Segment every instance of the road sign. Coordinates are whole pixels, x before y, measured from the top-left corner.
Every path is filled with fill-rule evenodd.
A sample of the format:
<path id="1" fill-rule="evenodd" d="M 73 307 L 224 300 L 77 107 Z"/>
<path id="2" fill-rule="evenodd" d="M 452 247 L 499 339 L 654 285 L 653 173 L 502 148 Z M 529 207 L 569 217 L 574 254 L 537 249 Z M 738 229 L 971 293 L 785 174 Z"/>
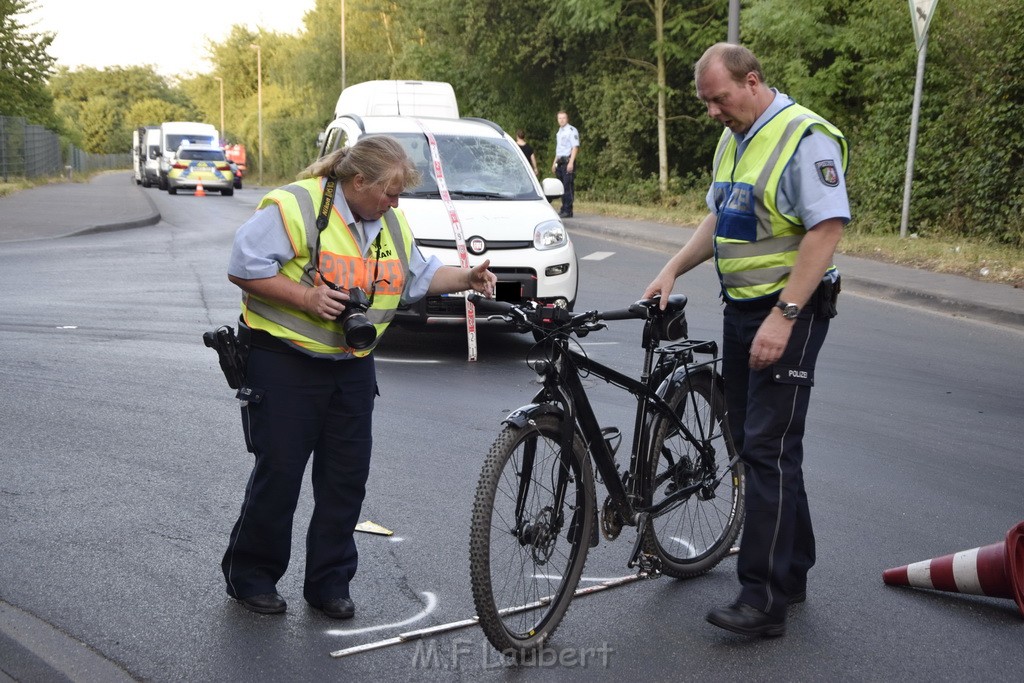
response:
<path id="1" fill-rule="evenodd" d="M 933 15 L 938 0 L 908 0 L 911 14 L 917 48 L 920 51 L 927 35 L 929 25 Z"/>

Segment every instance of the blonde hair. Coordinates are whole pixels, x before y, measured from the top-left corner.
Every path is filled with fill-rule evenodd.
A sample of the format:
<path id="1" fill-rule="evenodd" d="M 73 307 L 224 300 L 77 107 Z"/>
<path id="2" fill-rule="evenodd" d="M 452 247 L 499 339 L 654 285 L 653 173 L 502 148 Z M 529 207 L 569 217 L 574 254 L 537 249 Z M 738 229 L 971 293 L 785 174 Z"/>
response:
<path id="1" fill-rule="evenodd" d="M 417 187 L 421 180 L 421 175 L 400 144 L 395 138 L 385 135 L 372 135 L 361 138 L 352 146 L 336 150 L 314 162 L 302 172 L 301 177 L 333 177 L 343 184 L 361 174 L 370 186 L 387 185 L 396 181 L 406 188 Z"/>
<path id="2" fill-rule="evenodd" d="M 708 48 L 694 66 L 694 74 L 695 80 L 699 80 L 707 70 L 716 60 L 721 62 L 736 83 L 743 82 L 747 74 L 752 72 L 756 74 L 761 83 L 765 83 L 765 77 L 759 61 L 753 53 L 747 48 L 739 45 L 723 42 L 719 42 Z"/>

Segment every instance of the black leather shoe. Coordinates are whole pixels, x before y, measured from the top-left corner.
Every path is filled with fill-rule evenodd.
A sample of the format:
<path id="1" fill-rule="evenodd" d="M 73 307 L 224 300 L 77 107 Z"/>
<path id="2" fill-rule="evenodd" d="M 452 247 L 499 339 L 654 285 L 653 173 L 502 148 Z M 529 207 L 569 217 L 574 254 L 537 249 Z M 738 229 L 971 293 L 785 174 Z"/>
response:
<path id="1" fill-rule="evenodd" d="M 349 598 L 335 598 L 323 602 L 320 608 L 326 616 L 335 619 L 349 619 L 353 617 L 355 612 L 355 606 L 353 601 Z"/>
<path id="2" fill-rule="evenodd" d="M 787 605 L 793 605 L 805 602 L 807 597 L 805 592 L 807 591 L 803 590 L 796 593 L 789 595 L 787 599 Z"/>
<path id="3" fill-rule="evenodd" d="M 744 635 L 755 635 L 775 637 L 785 634 L 785 620 L 772 617 L 765 613 L 753 607 L 741 602 L 737 602 L 730 606 L 713 610 L 706 617 L 707 621 L 721 628 Z"/>
<path id="4" fill-rule="evenodd" d="M 239 602 L 247 609 L 253 612 L 261 614 L 274 614 L 286 612 L 287 604 L 283 597 L 276 592 L 251 596 L 244 598 L 238 598 Z"/>

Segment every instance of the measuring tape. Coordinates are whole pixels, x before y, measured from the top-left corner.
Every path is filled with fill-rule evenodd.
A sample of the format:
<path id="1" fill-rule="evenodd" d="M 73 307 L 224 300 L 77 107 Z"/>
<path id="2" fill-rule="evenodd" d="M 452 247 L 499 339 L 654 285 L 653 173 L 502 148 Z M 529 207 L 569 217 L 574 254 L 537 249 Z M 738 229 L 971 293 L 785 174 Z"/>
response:
<path id="1" fill-rule="evenodd" d="M 433 170 L 439 193 L 447 211 L 454 235 L 460 266 L 464 269 L 470 269 L 466 244 L 460 221 L 446 184 L 436 139 L 421 120 L 415 119 L 427 139 L 431 155 Z M 465 305 L 468 348 L 468 361 L 477 361 L 477 339 L 475 319 L 475 307 L 468 299 L 464 299 Z"/>

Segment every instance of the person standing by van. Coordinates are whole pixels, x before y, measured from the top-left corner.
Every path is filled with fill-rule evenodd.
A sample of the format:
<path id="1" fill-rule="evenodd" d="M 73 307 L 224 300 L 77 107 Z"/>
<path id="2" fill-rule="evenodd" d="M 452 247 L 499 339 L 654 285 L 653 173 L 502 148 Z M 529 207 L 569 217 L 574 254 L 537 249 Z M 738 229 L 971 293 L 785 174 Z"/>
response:
<path id="1" fill-rule="evenodd" d="M 387 135 L 363 137 L 355 145 L 330 153 L 307 168 L 305 179 L 272 191 L 262 199 L 254 215 L 236 233 L 228 269 L 229 280 L 243 290 L 239 336 L 249 349 L 243 397 L 242 420 L 247 448 L 256 458 L 222 564 L 227 593 L 249 610 L 263 614 L 283 613 L 288 605 L 275 586 L 289 564 L 293 519 L 307 462 L 312 454 L 314 509 L 307 533 L 304 600 L 331 618 L 350 619 L 356 611 L 348 586 L 356 572 L 358 556 L 354 536 L 369 472 L 372 438 L 371 424 L 377 386 L 372 352 L 400 303 L 414 301 L 426 295 L 474 290 L 492 297 L 496 281 L 486 261 L 471 269 L 443 266 L 437 258 L 423 259 L 398 203 L 404 189 L 419 184 L 419 174 L 398 141 Z"/>
<path id="2" fill-rule="evenodd" d="M 576 164 L 580 143 L 579 134 L 576 128 L 570 124 L 567 111 L 558 111 L 557 118 L 559 129 L 556 134 L 555 160 L 552 166 L 552 171 L 563 184 L 563 196 L 559 215 L 563 217 L 573 217 L 574 189 L 574 180 L 576 169 Z"/>

